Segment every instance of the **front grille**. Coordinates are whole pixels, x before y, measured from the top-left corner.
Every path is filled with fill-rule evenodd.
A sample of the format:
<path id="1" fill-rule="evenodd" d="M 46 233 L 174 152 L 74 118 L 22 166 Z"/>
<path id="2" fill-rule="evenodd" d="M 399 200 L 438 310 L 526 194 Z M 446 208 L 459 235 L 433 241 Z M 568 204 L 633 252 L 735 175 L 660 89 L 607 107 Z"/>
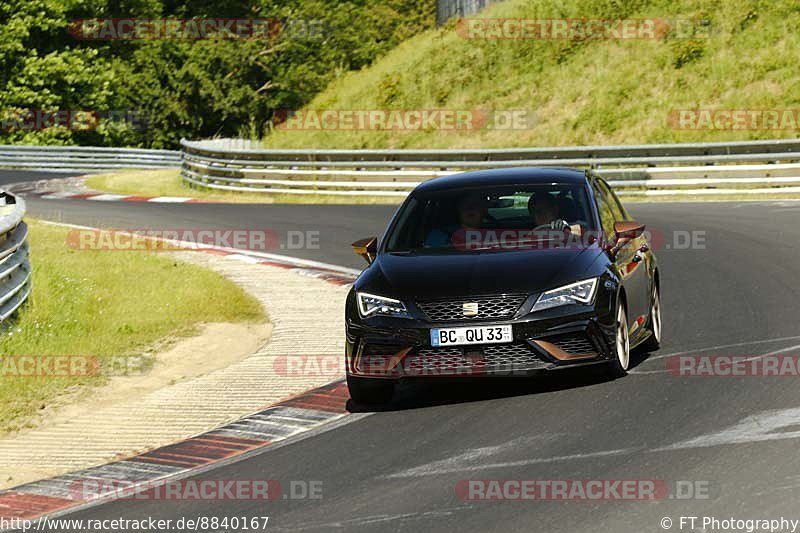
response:
<path id="1" fill-rule="evenodd" d="M 585 354 L 596 353 L 597 351 L 588 338 L 584 335 L 565 336 L 554 338 L 551 342 L 569 354 Z"/>
<path id="2" fill-rule="evenodd" d="M 408 344 L 390 343 L 379 343 L 367 342 L 362 344 L 360 354 L 364 356 L 390 356 L 399 352 L 408 346 Z"/>
<path id="3" fill-rule="evenodd" d="M 421 350 L 406 357 L 403 363 L 405 373 L 415 375 L 417 374 L 422 375 L 426 373 L 455 374 L 462 372 L 466 372 L 473 367 L 474 361 L 466 358 L 463 352 L 460 348 L 438 348 L 436 349 Z"/>
<path id="4" fill-rule="evenodd" d="M 526 344 L 519 343 L 514 344 L 492 345 L 484 348 L 483 350 L 486 360 L 493 364 L 511 364 L 522 361 L 526 362 L 533 358 L 538 359 L 534 351 Z"/>
<path id="5" fill-rule="evenodd" d="M 492 374 L 498 375 L 505 374 L 511 374 L 515 371 L 533 370 L 546 368 L 549 364 L 540 358 L 537 353 L 524 343 L 493 345 L 475 348 L 471 347 L 452 347 L 421 349 L 407 356 L 403 362 L 404 373 L 409 376 L 428 376 L 432 375 L 449 376 L 460 376 Z"/>
<path id="6" fill-rule="evenodd" d="M 452 322 L 501 319 L 513 317 L 528 297 L 524 295 L 499 295 L 494 296 L 420 302 L 416 303 L 429 319 L 434 322 Z M 477 316 L 469 317 L 464 315 L 464 303 L 478 303 L 478 312 Z"/>
<path id="7" fill-rule="evenodd" d="M 556 336 L 542 339 L 555 345 L 560 349 L 570 355 L 597 355 L 597 349 L 592 343 L 586 335 L 582 333 L 570 334 Z"/>

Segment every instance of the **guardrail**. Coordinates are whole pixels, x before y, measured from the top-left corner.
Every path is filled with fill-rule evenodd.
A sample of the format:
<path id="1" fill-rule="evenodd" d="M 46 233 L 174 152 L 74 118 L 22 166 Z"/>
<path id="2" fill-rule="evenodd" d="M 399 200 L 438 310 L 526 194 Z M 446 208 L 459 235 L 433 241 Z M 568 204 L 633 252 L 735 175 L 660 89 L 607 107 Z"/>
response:
<path id="1" fill-rule="evenodd" d="M 28 228 L 23 219 L 25 212 L 25 204 L 22 199 L 6 192 L 0 192 L 0 235 L 2 242 L 0 246 L 0 322 L 4 321 L 16 311 L 27 299 L 31 291 L 31 267 L 29 261 L 29 249 L 27 240 Z"/>
<path id="2" fill-rule="evenodd" d="M 455 16 L 463 17 L 474 14 L 481 10 L 489 4 L 498 0 L 437 0 L 437 25 L 443 25 L 451 18 Z"/>
<path id="3" fill-rule="evenodd" d="M 0 169 L 28 169 L 40 171 L 61 172 L 75 171 L 80 172 L 89 172 L 127 168 L 142 168 L 147 169 L 172 168 L 180 166 L 181 156 L 180 151 L 139 149 L 63 146 L 38 146 L 0 145 Z"/>
<path id="4" fill-rule="evenodd" d="M 190 187 L 231 191 L 292 194 L 321 194 L 359 196 L 404 196 L 422 181 L 467 170 L 522 166 L 563 166 L 593 168 L 623 195 L 750 194 L 780 192 L 800 193 L 800 139 L 715 143 L 501 149 L 457 150 L 263 150 L 250 141 L 239 139 L 216 139 L 205 141 L 181 141 L 183 181 Z"/>

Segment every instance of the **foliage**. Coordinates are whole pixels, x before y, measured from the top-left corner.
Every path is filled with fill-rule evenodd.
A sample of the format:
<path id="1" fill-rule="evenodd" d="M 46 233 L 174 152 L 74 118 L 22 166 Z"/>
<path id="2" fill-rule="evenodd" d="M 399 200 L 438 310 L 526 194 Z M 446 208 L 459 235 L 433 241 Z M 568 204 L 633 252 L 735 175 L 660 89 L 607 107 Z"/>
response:
<path id="1" fill-rule="evenodd" d="M 0 143 L 122 145 L 160 148 L 176 146 L 181 137 L 195 138 L 222 135 L 260 136 L 276 109 L 295 109 L 306 103 L 335 78 L 349 71 L 363 68 L 404 40 L 434 24 L 434 0 L 200 0 L 5 0 L 0 7 Z M 264 19 L 284 21 L 284 30 L 269 38 L 185 40 L 89 40 L 76 38 L 69 28 L 76 20 L 99 18 L 157 18 Z M 95 118 L 67 126 L 42 127 L 23 121 L 31 111 L 53 112 L 86 110 Z"/>

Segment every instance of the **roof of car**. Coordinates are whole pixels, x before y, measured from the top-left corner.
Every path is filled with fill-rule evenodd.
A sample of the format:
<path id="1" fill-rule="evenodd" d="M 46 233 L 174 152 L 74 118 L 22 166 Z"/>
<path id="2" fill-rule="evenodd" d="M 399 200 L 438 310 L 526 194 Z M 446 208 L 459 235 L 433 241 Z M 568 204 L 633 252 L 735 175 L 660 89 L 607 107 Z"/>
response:
<path id="1" fill-rule="evenodd" d="M 471 187 L 557 183 L 558 184 L 581 184 L 586 182 L 586 171 L 581 169 L 550 167 L 513 167 L 507 168 L 475 171 L 456 174 L 449 176 L 437 178 L 424 182 L 417 187 L 414 192 L 430 192 Z"/>

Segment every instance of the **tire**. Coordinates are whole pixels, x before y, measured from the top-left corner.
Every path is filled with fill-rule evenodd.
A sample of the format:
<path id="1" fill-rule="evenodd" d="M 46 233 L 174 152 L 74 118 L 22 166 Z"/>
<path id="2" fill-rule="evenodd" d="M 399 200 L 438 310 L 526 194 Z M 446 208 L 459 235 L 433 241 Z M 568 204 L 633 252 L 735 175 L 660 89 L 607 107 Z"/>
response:
<path id="1" fill-rule="evenodd" d="M 619 302 L 617 306 L 617 316 L 613 359 L 608 364 L 608 376 L 613 379 L 626 375 L 630 364 L 630 341 L 628 327 L 627 314 L 624 306 Z"/>
<path id="2" fill-rule="evenodd" d="M 351 399 L 357 403 L 367 405 L 383 404 L 390 401 L 394 392 L 394 382 L 390 380 L 355 377 L 348 375 L 347 380 L 348 387 Z"/>
<path id="3" fill-rule="evenodd" d="M 647 328 L 651 335 L 641 345 L 642 350 L 649 352 L 653 352 L 660 349 L 662 338 L 662 325 L 661 316 L 660 293 L 658 287 L 654 284 L 651 300 L 651 305 Z"/>

